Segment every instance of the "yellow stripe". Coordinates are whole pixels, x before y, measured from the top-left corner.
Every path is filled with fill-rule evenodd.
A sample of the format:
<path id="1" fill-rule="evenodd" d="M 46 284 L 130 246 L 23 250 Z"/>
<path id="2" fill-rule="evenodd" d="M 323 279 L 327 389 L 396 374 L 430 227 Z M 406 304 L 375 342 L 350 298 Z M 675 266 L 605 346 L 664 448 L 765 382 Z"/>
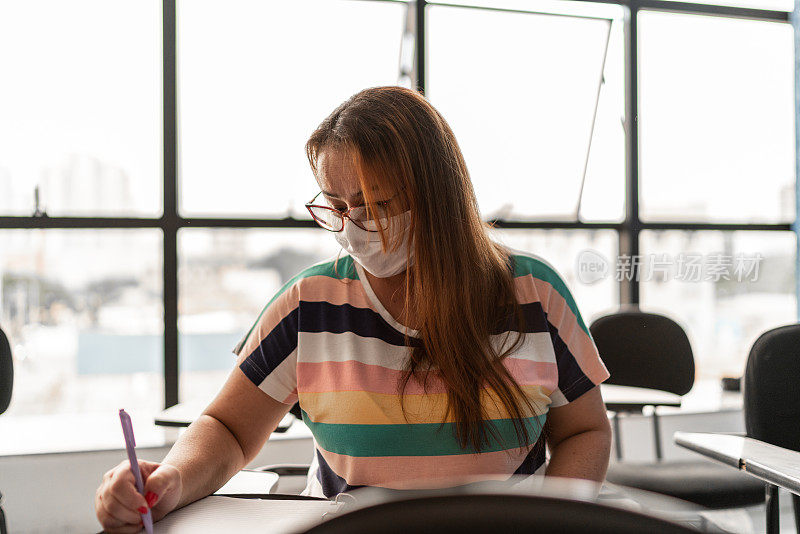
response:
<path id="1" fill-rule="evenodd" d="M 445 393 L 419 395 L 402 395 L 403 403 L 401 407 L 399 395 L 382 394 L 362 391 L 340 391 L 336 392 L 319 392 L 299 393 L 299 403 L 303 410 L 317 423 L 340 424 L 409 424 L 455 422 L 453 414 L 444 419 L 447 398 Z M 533 406 L 535 413 L 523 413 L 523 417 L 546 414 L 551 401 L 541 386 L 534 385 L 521 387 Z M 509 417 L 496 395 L 485 392 L 481 396 L 487 419 L 504 419 Z"/>

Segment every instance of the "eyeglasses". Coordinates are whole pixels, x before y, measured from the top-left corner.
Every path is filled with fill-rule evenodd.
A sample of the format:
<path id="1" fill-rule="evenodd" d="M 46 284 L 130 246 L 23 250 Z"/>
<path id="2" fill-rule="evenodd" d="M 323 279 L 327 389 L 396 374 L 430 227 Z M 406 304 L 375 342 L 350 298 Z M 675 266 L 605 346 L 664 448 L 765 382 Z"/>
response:
<path id="1" fill-rule="evenodd" d="M 314 204 L 314 202 L 322 192 L 320 191 L 312 200 L 305 204 L 312 217 L 322 228 L 334 232 L 341 232 L 344 228 L 344 219 L 346 218 L 361 229 L 371 232 L 375 232 L 388 229 L 388 204 L 398 195 L 396 194 L 387 200 L 373 203 L 368 210 L 366 206 L 356 206 L 343 211 L 338 210 L 329 206 Z"/>

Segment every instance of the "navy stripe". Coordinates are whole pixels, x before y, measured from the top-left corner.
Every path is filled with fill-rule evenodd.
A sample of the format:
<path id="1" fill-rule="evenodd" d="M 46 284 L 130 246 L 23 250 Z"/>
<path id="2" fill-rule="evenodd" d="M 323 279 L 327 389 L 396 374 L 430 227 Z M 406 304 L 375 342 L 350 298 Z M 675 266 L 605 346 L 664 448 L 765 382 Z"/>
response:
<path id="1" fill-rule="evenodd" d="M 543 434 L 542 434 L 521 464 L 512 475 L 533 475 L 545 462 L 545 439 Z"/>
<path id="2" fill-rule="evenodd" d="M 523 333 L 535 333 L 548 332 L 549 328 L 541 302 L 538 301 L 519 305 L 524 319 Z M 492 334 L 496 335 L 508 332 L 519 332 L 519 327 L 516 317 L 512 316 L 506 318 L 500 322 L 496 328 L 494 328 Z"/>
<path id="3" fill-rule="evenodd" d="M 296 308 L 281 320 L 242 363 L 239 368 L 255 383 L 259 384 L 293 352 L 297 346 L 298 332 L 298 309 Z"/>
<path id="4" fill-rule="evenodd" d="M 318 302 L 300 301 L 299 327 L 301 332 L 317 333 L 322 332 L 337 333 L 351 332 L 362 337 L 376 338 L 395 346 L 406 346 L 404 335 L 390 325 L 376 312 L 367 308 L 359 308 L 348 304 L 336 305 L 325 302 Z M 412 345 L 416 338 L 409 338 Z"/>
<path id="5" fill-rule="evenodd" d="M 336 474 L 325 460 L 318 449 L 316 451 L 319 467 L 317 473 L 317 478 L 321 485 L 323 493 L 326 497 L 330 498 L 340 493 L 349 491 L 365 486 L 357 486 L 349 485 L 343 478 Z"/>
<path id="6" fill-rule="evenodd" d="M 557 328 L 548 322 L 551 338 L 555 354 L 558 371 L 558 388 L 564 395 L 568 402 L 574 400 L 594 386 L 590 379 L 586 377 L 566 344 L 559 335 Z M 587 383 L 591 385 L 586 387 Z"/>
<path id="7" fill-rule="evenodd" d="M 324 332 L 335 333 L 352 332 L 362 337 L 369 337 L 381 339 L 387 343 L 398 346 L 405 346 L 404 335 L 394 328 L 372 309 L 355 307 L 350 304 L 337 305 L 326 302 L 300 300 L 300 308 L 299 331 L 314 333 Z M 540 302 L 521 304 L 521 310 L 524 318 L 523 333 L 540 333 L 549 331 L 549 325 Z M 519 331 L 516 319 L 512 317 L 507 319 L 495 329 L 494 334 L 501 334 L 507 331 Z M 411 338 L 412 343 L 417 338 Z"/>
<path id="8" fill-rule="evenodd" d="M 268 374 L 264 371 L 256 364 L 250 359 L 245 359 L 239 367 L 243 372 L 247 378 L 257 386 L 258 386 L 263 382 L 267 375 Z"/>

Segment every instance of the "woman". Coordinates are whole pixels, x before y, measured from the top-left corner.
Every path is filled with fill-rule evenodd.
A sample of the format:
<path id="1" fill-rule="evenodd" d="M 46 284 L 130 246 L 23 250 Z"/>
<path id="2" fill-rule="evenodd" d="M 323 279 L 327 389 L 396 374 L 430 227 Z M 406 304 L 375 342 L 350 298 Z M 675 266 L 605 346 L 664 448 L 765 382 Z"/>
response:
<path id="1" fill-rule="evenodd" d="M 96 495 L 96 511 L 101 524 L 109 532 L 134 532 L 146 507 L 151 507 L 156 521 L 172 510 L 211 493 L 252 460 L 291 405 L 298 401 L 316 441 L 318 471 L 307 492 L 328 497 L 361 485 L 397 488 L 440 487 L 534 473 L 599 481 L 605 477 L 610 447 L 610 431 L 598 384 L 609 376 L 565 283 L 547 263 L 532 255 L 513 252 L 491 241 L 481 220 L 468 172 L 452 131 L 439 113 L 419 94 L 397 86 L 366 89 L 350 98 L 326 118 L 306 143 L 308 157 L 321 191 L 307 206 L 316 221 L 334 235 L 346 254 L 308 268 L 286 284 L 270 302 L 237 348 L 238 363 L 217 397 L 181 437 L 161 464 L 140 461 L 145 478 L 146 499 L 136 493 L 127 461 L 108 472 Z M 545 443 L 551 452 L 545 468 Z"/>

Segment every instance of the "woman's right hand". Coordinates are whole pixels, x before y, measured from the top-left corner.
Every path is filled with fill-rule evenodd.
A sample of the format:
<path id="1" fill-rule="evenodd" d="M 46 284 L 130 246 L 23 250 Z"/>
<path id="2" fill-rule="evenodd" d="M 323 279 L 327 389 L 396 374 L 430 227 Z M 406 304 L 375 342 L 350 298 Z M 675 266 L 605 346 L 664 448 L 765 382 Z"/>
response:
<path id="1" fill-rule="evenodd" d="M 95 503 L 96 515 L 105 532 L 116 534 L 140 532 L 142 525 L 141 513 L 146 512 L 147 508 L 151 508 L 154 521 L 158 521 L 177 506 L 182 492 L 182 482 L 180 473 L 177 468 L 171 465 L 139 460 L 139 465 L 145 488 L 145 497 L 136 490 L 134 477 L 127 459 L 104 474 L 102 483 L 96 492 Z"/>

